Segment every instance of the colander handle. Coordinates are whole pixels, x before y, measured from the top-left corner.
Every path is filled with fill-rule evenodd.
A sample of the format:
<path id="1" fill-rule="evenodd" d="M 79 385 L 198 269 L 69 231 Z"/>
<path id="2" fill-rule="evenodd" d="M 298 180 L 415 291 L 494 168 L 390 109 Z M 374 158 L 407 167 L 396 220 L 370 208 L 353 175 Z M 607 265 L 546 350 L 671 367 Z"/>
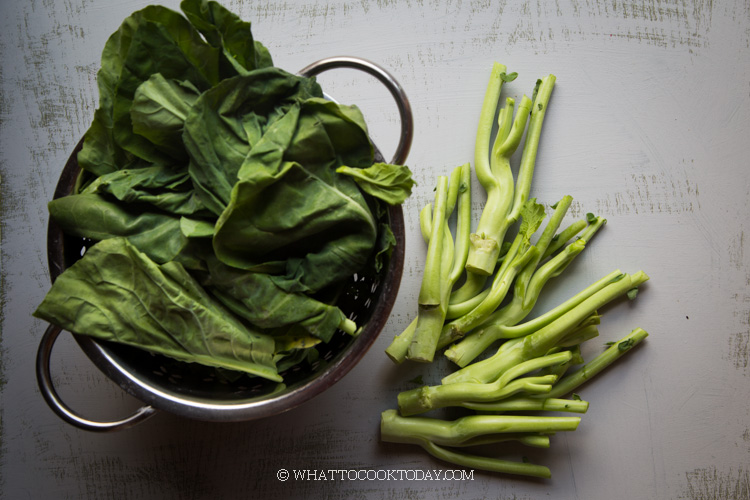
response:
<path id="1" fill-rule="evenodd" d="M 320 60 L 309 65 L 299 71 L 300 75 L 310 77 L 331 69 L 342 68 L 351 68 L 363 71 L 375 77 L 386 86 L 394 98 L 398 107 L 401 123 L 401 136 L 391 163 L 403 165 L 409 153 L 413 137 L 413 116 L 409 101 L 402 87 L 390 73 L 380 66 L 368 60 L 347 56 L 337 56 Z"/>
<path id="2" fill-rule="evenodd" d="M 62 329 L 55 325 L 50 325 L 41 339 L 37 354 L 36 365 L 37 381 L 42 395 L 49 406 L 61 419 L 72 425 L 84 430 L 98 432 L 107 432 L 125 429 L 143 421 L 155 414 L 157 410 L 150 406 L 144 406 L 140 408 L 132 415 L 121 420 L 102 422 L 95 421 L 84 418 L 78 415 L 63 402 L 58 395 L 52 382 L 50 367 L 50 361 L 52 348 Z"/>

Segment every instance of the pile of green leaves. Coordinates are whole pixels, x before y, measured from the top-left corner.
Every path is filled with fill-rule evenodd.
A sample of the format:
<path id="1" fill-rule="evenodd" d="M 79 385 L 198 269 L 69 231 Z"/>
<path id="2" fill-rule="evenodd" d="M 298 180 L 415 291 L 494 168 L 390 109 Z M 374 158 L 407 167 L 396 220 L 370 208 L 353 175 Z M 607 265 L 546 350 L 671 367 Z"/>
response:
<path id="1" fill-rule="evenodd" d="M 269 51 L 252 37 L 251 26 L 214 1 L 183 0 L 180 13 L 160 6 L 149 6 L 129 16 L 105 44 L 98 78 L 99 105 L 77 158 L 82 171 L 73 193 L 49 203 L 50 215 L 66 234 L 95 241 L 83 257 L 59 276 L 34 315 L 76 333 L 128 344 L 185 361 L 226 368 L 280 382 L 279 372 L 299 362 L 315 360 L 317 343 L 328 342 L 338 329 L 354 335 L 359 328 L 334 304 L 344 281 L 368 266 L 380 269 L 396 241 L 383 216 L 387 204 L 401 204 L 414 184 L 405 166 L 374 163 L 374 150 L 360 109 L 327 101 L 316 79 L 294 75 L 274 66 Z"/>
<path id="2" fill-rule="evenodd" d="M 471 454 L 465 447 L 511 441 L 534 447 L 549 447 L 549 436 L 559 431 L 574 431 L 581 418 L 538 416 L 539 411 L 585 413 L 589 404 L 577 397 L 563 398 L 624 354 L 648 335 L 639 327 L 584 365 L 581 345 L 598 336 L 599 308 L 623 296 L 633 299 L 648 276 L 641 271 L 630 274 L 615 270 L 538 317 L 526 321 L 547 283 L 564 272 L 607 221 L 590 213 L 565 227 L 560 227 L 574 199 L 568 195 L 546 208 L 529 195 L 543 123 L 555 81 L 554 74 L 538 80 L 531 98 L 524 96 L 518 105 L 509 97 L 501 108 L 499 101 L 502 85 L 516 78 L 497 62 L 493 67 L 481 112 L 475 150 L 475 173 L 488 196 L 475 230 L 471 230 L 471 183 L 469 163 L 454 169 L 450 176 L 438 176 L 434 204 L 428 204 L 419 215 L 427 252 L 416 317 L 385 351 L 394 362 L 431 362 L 444 347 L 443 355 L 461 368 L 441 378 L 441 384 L 400 392 L 397 409 L 382 413 L 381 436 L 384 441 L 418 445 L 437 458 L 466 467 L 513 474 L 550 477 L 549 469 L 540 465 Z M 420 415 L 430 411 L 455 406 L 468 413 L 452 421 Z M 511 159 L 523 142 L 523 147 L 516 176 L 511 167 Z"/>

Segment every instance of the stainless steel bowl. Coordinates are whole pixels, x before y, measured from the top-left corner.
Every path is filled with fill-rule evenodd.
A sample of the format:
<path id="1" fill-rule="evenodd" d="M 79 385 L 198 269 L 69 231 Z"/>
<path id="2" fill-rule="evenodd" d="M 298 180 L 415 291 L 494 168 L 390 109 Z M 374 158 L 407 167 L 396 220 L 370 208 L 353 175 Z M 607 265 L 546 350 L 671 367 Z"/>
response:
<path id="1" fill-rule="evenodd" d="M 52 383 L 50 364 L 52 348 L 62 329 L 51 324 L 40 341 L 36 363 L 37 379 L 42 394 L 49 406 L 60 418 L 77 427 L 92 431 L 111 431 L 127 428 L 161 411 L 193 419 L 221 422 L 250 420 L 267 417 L 293 408 L 314 397 L 333 385 L 355 366 L 375 340 L 386 323 L 397 295 L 403 268 L 405 239 L 402 208 L 391 206 L 385 216 L 398 242 L 388 262 L 379 273 L 363 272 L 352 277 L 337 304 L 345 313 L 363 327 L 361 334 L 354 338 L 341 332 L 320 348 L 320 360 L 313 370 L 291 369 L 283 374 L 284 384 L 261 380 L 250 382 L 244 377 L 234 382 L 218 379 L 214 370 L 190 363 L 183 363 L 124 345 L 100 341 L 87 336 L 74 334 L 77 343 L 98 368 L 127 392 L 144 403 L 134 414 L 120 420 L 100 422 L 80 416 L 60 399 Z M 301 75 L 312 76 L 333 68 L 352 68 L 364 71 L 378 78 L 390 91 L 397 103 L 401 120 L 401 136 L 392 163 L 403 164 L 408 154 L 412 139 L 413 123 L 408 99 L 398 82 L 384 69 L 366 60 L 350 57 L 335 57 L 316 62 L 300 71 Z M 48 229 L 48 258 L 52 280 L 79 258 L 89 241 L 64 234 L 51 220 Z M 64 168 L 54 194 L 55 199 L 71 193 L 80 169 L 76 156 L 82 145 L 82 140 L 71 155 Z M 376 148 L 376 162 L 385 160 Z"/>

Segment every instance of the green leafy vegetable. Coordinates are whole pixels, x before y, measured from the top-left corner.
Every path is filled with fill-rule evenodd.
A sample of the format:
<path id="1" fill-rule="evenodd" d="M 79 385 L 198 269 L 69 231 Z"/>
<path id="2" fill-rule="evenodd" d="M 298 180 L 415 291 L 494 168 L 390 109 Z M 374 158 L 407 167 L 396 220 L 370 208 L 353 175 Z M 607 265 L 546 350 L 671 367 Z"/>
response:
<path id="1" fill-rule="evenodd" d="M 190 177 L 187 172 L 160 165 L 139 168 L 118 170 L 101 176 L 93 180 L 82 190 L 80 194 L 105 194 L 113 197 L 118 201 L 129 204 L 150 204 L 155 209 L 177 215 L 183 215 L 206 216 L 210 214 L 194 190 Z"/>
<path id="2" fill-rule="evenodd" d="M 387 263 L 396 243 L 384 203 L 402 204 L 414 185 L 408 167 L 374 163 L 374 148 L 359 108 L 327 100 L 315 79 L 295 75 L 273 66 L 269 51 L 251 35 L 251 26 L 213 0 L 182 0 L 182 13 L 151 5 L 126 18 L 104 47 L 98 79 L 100 102 L 77 159 L 83 170 L 73 193 L 49 203 L 50 215 L 66 234 L 97 241 L 74 266 L 62 273 L 35 314 L 78 333 L 137 346 L 156 353 L 220 368 L 223 379 L 235 379 L 231 369 L 279 381 L 278 372 L 317 359 L 316 344 L 330 341 L 338 330 L 355 336 L 360 328 L 334 304 L 347 279 L 368 267 L 380 271 Z"/>
<path id="3" fill-rule="evenodd" d="M 205 205 L 218 217 L 222 214 L 230 201 L 232 190 L 238 179 L 238 175 L 247 157 L 268 130 L 279 120 L 286 117 L 287 113 L 301 101 L 322 94 L 319 86 L 312 80 L 292 75 L 278 68 L 268 68 L 255 71 L 251 74 L 227 79 L 202 94 L 197 100 L 187 116 L 184 128 L 183 139 L 190 157 L 189 173 L 196 189 Z M 287 136 L 286 141 L 277 144 L 283 148 L 289 147 L 291 137 Z M 294 132 L 288 128 L 282 128 L 282 132 Z"/>
<path id="4" fill-rule="evenodd" d="M 103 195 L 85 193 L 56 199 L 49 203 L 48 207 L 51 216 L 66 234 L 96 240 L 101 240 L 114 237 L 127 237 L 130 243 L 158 263 L 165 263 L 175 259 L 185 247 L 187 240 L 181 236 L 180 217 L 156 210 L 145 210 L 143 206 L 120 203 Z"/>
<path id="5" fill-rule="evenodd" d="M 515 80 L 518 76 L 518 72 L 514 72 L 510 73 L 502 73 L 500 76 L 503 82 L 511 82 Z"/>
<path id="6" fill-rule="evenodd" d="M 380 223 L 378 240 L 376 244 L 375 254 L 373 260 L 373 267 L 376 272 L 380 272 L 387 261 L 391 256 L 397 244 L 396 237 L 388 224 Z"/>
<path id="7" fill-rule="evenodd" d="M 398 205 L 404 202 L 410 195 L 415 182 L 412 178 L 410 170 L 404 166 L 381 163 L 376 163 L 370 167 L 364 168 L 354 168 L 342 166 L 335 170 L 339 173 L 352 176 L 362 190 L 374 197 L 382 200 L 391 205 Z"/>
<path id="8" fill-rule="evenodd" d="M 231 310 L 254 325 L 266 329 L 296 326 L 309 334 L 328 342 L 336 329 L 340 327 L 354 333 L 341 310 L 334 306 L 319 301 L 303 293 L 290 293 L 278 287 L 270 275 L 263 273 L 246 272 L 223 264 L 215 259 L 210 259 L 208 267 L 209 273 L 204 284 L 215 296 Z"/>
<path id="9" fill-rule="evenodd" d="M 102 66 L 97 75 L 100 99 L 93 123 L 86 134 L 79 162 L 82 168 L 97 175 L 128 167 L 141 158 L 151 163 L 172 164 L 176 160 L 163 152 L 164 144 L 158 147 L 147 138 L 133 132 L 131 110 L 139 85 L 159 73 L 165 81 L 177 81 L 186 88 L 193 87 L 202 93 L 224 79 L 253 70 L 271 66 L 272 62 L 267 50 L 252 38 L 250 26 L 216 3 L 203 0 L 186 0 L 181 5 L 188 18 L 162 6 L 149 6 L 129 16 L 107 42 L 102 53 Z"/>
<path id="10" fill-rule="evenodd" d="M 224 309 L 176 262 L 157 265 L 123 238 L 108 238 L 98 243 L 86 252 L 86 257 L 81 259 L 59 276 L 36 312 L 36 316 L 74 332 L 138 347 L 181 360 L 242 371 L 276 381 L 281 381 L 273 362 L 274 337 L 247 328 Z"/>
<path id="11" fill-rule="evenodd" d="M 148 139 L 156 148 L 162 150 L 177 161 L 185 162 L 189 159 L 181 140 L 184 123 L 188 113 L 200 94 L 197 88 L 188 81 L 182 82 L 174 80 L 167 80 L 160 72 L 152 75 L 136 89 L 130 111 L 133 133 Z"/>
<path id="12" fill-rule="evenodd" d="M 259 42 L 254 40 L 251 30 L 251 23 L 244 22 L 217 2 L 201 0 L 183 0 L 181 8 L 194 27 L 201 32 L 210 45 L 221 50 L 223 56 L 220 60 L 220 73 L 223 78 L 253 70 L 273 65 L 271 56 L 267 49 Z"/>
<path id="13" fill-rule="evenodd" d="M 198 220 L 182 217 L 180 220 L 180 229 L 183 235 L 188 238 L 210 238 L 213 236 L 215 227 L 213 223 L 205 220 Z"/>
<path id="14" fill-rule="evenodd" d="M 619 351 L 626 351 L 630 349 L 635 343 L 635 342 L 632 338 L 625 340 L 624 340 L 616 344 Z"/>
<path id="15" fill-rule="evenodd" d="M 214 249 L 218 258 L 229 265 L 248 270 L 263 268 L 271 261 L 286 260 L 285 273 L 274 278 L 277 285 L 290 292 L 316 292 L 336 281 L 344 279 L 365 266 L 377 240 L 378 224 L 357 184 L 349 177 L 335 174 L 336 157 L 352 151 L 337 151 L 326 129 L 327 123 L 363 139 L 366 151 L 370 151 L 368 142 L 357 122 L 336 123 L 338 115 L 322 100 L 313 99 L 293 108 L 262 137 L 244 162 L 226 209 L 218 219 L 214 239 Z M 298 135 L 305 135 L 304 147 L 294 138 Z M 290 144 L 287 155 L 279 144 Z M 363 153 L 358 150 L 352 157 Z"/>

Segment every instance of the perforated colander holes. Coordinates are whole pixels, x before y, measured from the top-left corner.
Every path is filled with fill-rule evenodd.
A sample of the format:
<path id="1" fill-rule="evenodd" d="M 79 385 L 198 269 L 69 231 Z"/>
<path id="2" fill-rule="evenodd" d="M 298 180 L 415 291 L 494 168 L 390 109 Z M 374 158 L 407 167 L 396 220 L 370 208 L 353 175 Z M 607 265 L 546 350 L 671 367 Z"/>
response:
<path id="1" fill-rule="evenodd" d="M 152 370 L 152 373 L 160 377 L 167 377 L 169 374 L 166 368 L 162 365 L 160 365 L 157 370 Z"/>

